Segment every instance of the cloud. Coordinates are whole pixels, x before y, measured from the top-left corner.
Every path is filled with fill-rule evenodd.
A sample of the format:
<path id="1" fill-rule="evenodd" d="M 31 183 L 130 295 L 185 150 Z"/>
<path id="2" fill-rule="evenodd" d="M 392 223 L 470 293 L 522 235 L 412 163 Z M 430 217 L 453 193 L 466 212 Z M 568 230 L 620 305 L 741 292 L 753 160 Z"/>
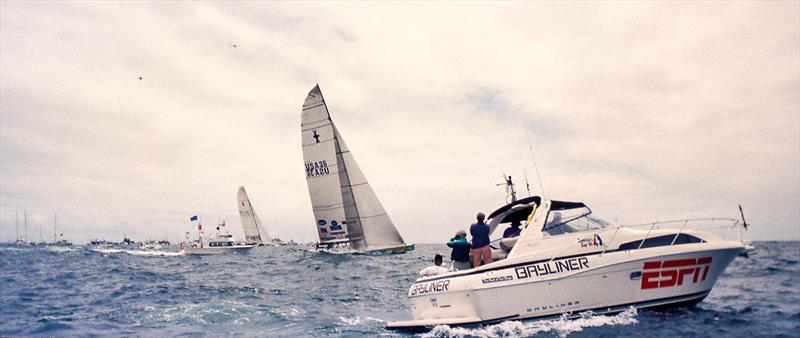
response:
<path id="1" fill-rule="evenodd" d="M 736 204 L 742 203 L 755 226 L 750 235 L 757 239 L 800 239 L 800 55 L 798 3 L 499 3 L 495 4 L 247 3 L 160 3 L 146 4 L 1 2 L 0 21 L 0 241 L 13 237 L 14 211 L 29 209 L 41 224 L 56 210 L 66 236 L 81 242 L 93 237 L 178 238 L 191 229 L 187 217 L 199 212 L 209 224 L 224 217 L 230 225 L 238 224 L 234 190 L 244 184 L 267 229 L 278 237 L 309 241 L 316 238 L 303 172 L 299 128 L 301 102 L 316 81 L 320 83 L 333 116 L 359 164 L 407 241 L 444 241 L 454 230 L 468 226 L 477 211 L 490 211 L 504 201 L 500 174 L 513 175 L 522 193 L 523 170 L 536 188 L 527 138 L 531 138 L 548 198 L 586 201 L 601 216 L 626 222 L 700 215 L 736 216 Z"/>

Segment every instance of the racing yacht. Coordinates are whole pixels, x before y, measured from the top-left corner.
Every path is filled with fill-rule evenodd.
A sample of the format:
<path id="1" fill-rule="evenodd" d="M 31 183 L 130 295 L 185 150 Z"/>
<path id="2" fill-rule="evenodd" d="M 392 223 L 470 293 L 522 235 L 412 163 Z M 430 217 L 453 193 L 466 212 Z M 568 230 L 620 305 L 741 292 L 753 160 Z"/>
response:
<path id="1" fill-rule="evenodd" d="M 725 218 L 692 219 L 651 223 L 634 226 L 612 225 L 594 216 L 590 208 L 583 203 L 549 200 L 534 195 L 503 206 L 489 215 L 489 224 L 492 232 L 501 225 L 515 221 L 525 223 L 519 236 L 493 242 L 493 262 L 476 268 L 416 279 L 406 296 L 414 320 L 387 323 L 389 329 L 423 329 L 438 325 L 470 325 L 567 315 L 576 316 L 581 312 L 612 313 L 631 308 L 672 307 L 694 305 L 708 296 L 715 282 L 731 262 L 744 247 L 740 239 L 728 239 L 739 224 L 738 220 Z"/>
<path id="2" fill-rule="evenodd" d="M 332 119 L 318 84 L 308 94 L 302 107 L 301 116 L 302 146 L 306 178 L 317 230 L 320 241 L 316 244 L 316 248 L 345 248 L 360 253 L 381 255 L 386 254 L 398 254 L 413 251 L 416 245 L 405 242 L 359 167 Z"/>

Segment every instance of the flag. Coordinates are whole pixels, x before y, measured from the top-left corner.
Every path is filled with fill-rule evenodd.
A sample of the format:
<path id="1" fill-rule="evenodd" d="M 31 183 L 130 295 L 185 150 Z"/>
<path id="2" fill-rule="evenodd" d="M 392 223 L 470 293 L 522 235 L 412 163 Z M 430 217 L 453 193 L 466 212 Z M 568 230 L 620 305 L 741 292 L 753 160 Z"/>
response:
<path id="1" fill-rule="evenodd" d="M 527 224 L 529 224 L 531 223 L 535 212 L 537 208 L 536 204 L 533 204 L 532 207 L 532 211 L 528 217 L 527 220 Z"/>
<path id="2" fill-rule="evenodd" d="M 190 217 L 190 221 L 198 221 L 199 219 L 200 218 L 196 215 L 194 215 Z"/>

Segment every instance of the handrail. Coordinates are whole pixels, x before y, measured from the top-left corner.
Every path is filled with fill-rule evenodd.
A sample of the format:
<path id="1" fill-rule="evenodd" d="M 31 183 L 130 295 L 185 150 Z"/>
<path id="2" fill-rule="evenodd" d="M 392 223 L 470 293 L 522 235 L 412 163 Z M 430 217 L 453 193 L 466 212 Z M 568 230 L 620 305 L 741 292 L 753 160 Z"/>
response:
<path id="1" fill-rule="evenodd" d="M 553 261 L 556 257 L 559 257 L 562 253 L 575 244 L 580 242 L 580 239 L 577 240 L 565 246 L 564 247 L 563 249 L 551 257 L 551 258 L 548 262 L 548 263 Z"/>
<path id="2" fill-rule="evenodd" d="M 603 246 L 604 247 L 601 253 L 601 255 L 604 254 L 609 245 L 613 242 L 620 228 L 622 228 L 623 227 L 618 225 L 613 235 L 612 236 L 611 240 L 606 242 Z"/>
<path id="3" fill-rule="evenodd" d="M 675 242 L 683 230 L 686 225 L 687 225 L 689 221 L 687 220 L 685 220 L 684 223 L 678 231 L 673 239 L 673 240 L 670 245 L 671 246 L 673 246 Z M 713 225 L 713 220 L 712 223 Z"/>
<path id="4" fill-rule="evenodd" d="M 637 249 L 641 249 L 641 248 L 645 242 L 653 228 L 654 227 L 658 224 L 657 222 L 653 222 L 650 228 L 643 239 L 642 240 Z"/>
<path id="5" fill-rule="evenodd" d="M 707 217 L 705 218 L 693 218 L 679 219 L 663 221 L 650 222 L 635 224 L 621 225 L 627 227 L 637 227 L 647 225 L 675 223 L 683 222 L 687 221 L 691 222 L 698 221 L 729 221 L 738 223 L 739 219 L 729 218 L 723 218 L 717 217 L 711 218 Z"/>

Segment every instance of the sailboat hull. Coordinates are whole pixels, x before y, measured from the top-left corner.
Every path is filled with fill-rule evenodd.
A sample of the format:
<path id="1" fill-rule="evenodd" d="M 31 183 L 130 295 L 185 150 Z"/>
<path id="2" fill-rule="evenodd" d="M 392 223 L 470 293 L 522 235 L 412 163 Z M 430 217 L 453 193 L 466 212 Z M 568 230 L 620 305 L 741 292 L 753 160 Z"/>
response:
<path id="1" fill-rule="evenodd" d="M 364 252 L 365 254 L 372 255 L 400 254 L 412 251 L 415 249 L 415 244 L 402 244 L 402 245 L 383 248 L 370 250 Z"/>

